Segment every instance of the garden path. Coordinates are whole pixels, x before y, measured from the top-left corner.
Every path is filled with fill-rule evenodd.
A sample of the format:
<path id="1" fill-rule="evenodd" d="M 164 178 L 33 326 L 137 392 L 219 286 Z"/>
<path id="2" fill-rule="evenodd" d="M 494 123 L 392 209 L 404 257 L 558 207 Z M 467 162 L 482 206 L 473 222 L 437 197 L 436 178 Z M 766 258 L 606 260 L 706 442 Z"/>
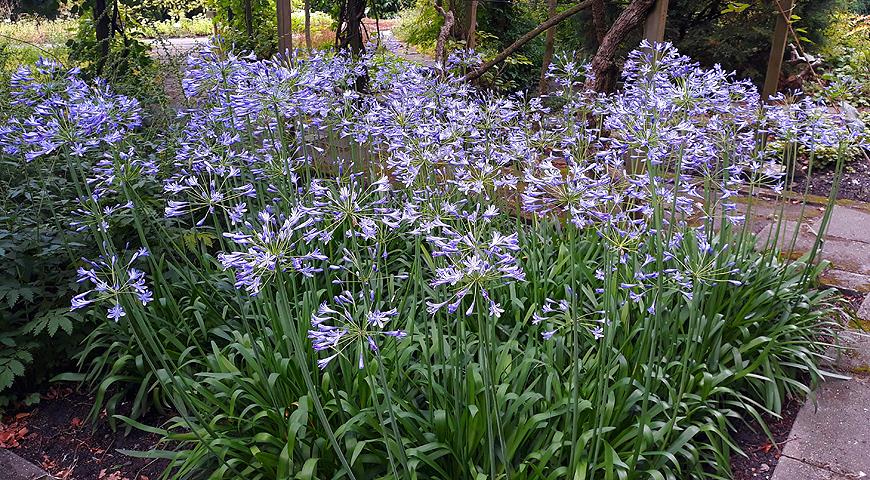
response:
<path id="1" fill-rule="evenodd" d="M 859 323 L 863 331 L 848 329 L 841 333 L 840 343 L 847 348 L 827 367 L 847 378 L 826 380 L 799 412 L 774 473 L 773 480 L 852 480 L 870 476 L 870 226 L 870 205 L 854 202 L 839 202 L 834 208 L 831 220 L 823 239 L 822 259 L 832 263 L 822 282 L 865 297 L 858 311 Z M 793 256 L 798 256 L 812 248 L 824 213 L 824 202 L 807 204 L 802 217 L 800 204 L 788 204 L 781 214 L 784 221 L 780 233 L 780 240 L 791 243 L 796 228 L 798 233 Z M 780 209 L 755 204 L 751 224 L 762 240 L 776 236 L 776 220 L 780 215 Z"/>
<path id="2" fill-rule="evenodd" d="M 820 255 L 821 259 L 831 262 L 831 266 L 822 277 L 822 284 L 829 286 L 836 287 L 851 293 L 865 295 L 870 293 L 870 204 L 845 200 L 840 200 L 835 206 L 823 239 L 823 247 Z M 795 229 L 799 229 L 791 256 L 796 258 L 810 250 L 816 240 L 825 209 L 826 199 L 811 197 L 805 208 L 798 202 L 788 203 L 783 207 L 754 199 L 751 212 L 750 226 L 762 242 L 774 238 L 779 230 L 779 246 L 789 246 L 794 239 Z M 777 219 L 781 216 L 783 221 L 781 227 L 777 228 Z"/>
<path id="3" fill-rule="evenodd" d="M 852 480 L 868 477 L 870 473 L 870 336 L 866 333 L 849 330 L 842 333 L 840 343 L 850 349 L 840 354 L 830 368 L 849 377 L 842 379 L 828 379 L 814 394 L 815 398 L 805 404 L 798 414 L 773 475 L 773 480 Z M 868 296 L 862 308 L 865 312 L 865 323 L 870 324 L 870 296 Z"/>

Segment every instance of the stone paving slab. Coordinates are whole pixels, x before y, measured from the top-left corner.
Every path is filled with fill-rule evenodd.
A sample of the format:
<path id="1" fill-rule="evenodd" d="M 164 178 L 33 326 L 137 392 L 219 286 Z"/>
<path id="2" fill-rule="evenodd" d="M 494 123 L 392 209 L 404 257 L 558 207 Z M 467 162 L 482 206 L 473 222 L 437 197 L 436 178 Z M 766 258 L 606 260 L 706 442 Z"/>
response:
<path id="1" fill-rule="evenodd" d="M 866 379 L 857 378 L 850 380 L 828 380 L 817 392 L 817 406 L 811 401 L 806 403 L 799 413 L 782 454 L 783 458 L 790 459 L 807 466 L 826 471 L 831 476 L 822 478 L 863 478 L 870 475 L 870 381 Z M 772 480 L 797 480 L 803 478 L 790 471 L 795 466 L 781 468 L 778 464 Z"/>
<path id="2" fill-rule="evenodd" d="M 41 469 L 6 449 L 0 449 L 0 477 L 3 480 L 54 480 L 54 478 Z"/>
<path id="3" fill-rule="evenodd" d="M 870 213 L 864 211 L 837 205 L 835 207 L 826 231 L 826 237 L 834 237 L 845 240 L 867 243 L 870 242 Z M 817 231 L 822 219 L 817 219 L 813 225 Z"/>
<path id="4" fill-rule="evenodd" d="M 864 371 L 870 361 L 870 334 L 854 331 L 846 331 L 841 334 L 840 344 L 847 349 L 836 357 L 835 365 L 828 365 L 851 378 L 847 379 L 830 379 L 823 383 L 817 391 L 815 399 L 810 399 L 799 412 L 773 476 L 773 480 L 849 480 L 870 477 L 870 371 Z"/>
<path id="5" fill-rule="evenodd" d="M 832 267 L 866 276 L 870 274 L 870 243 L 841 239 L 834 237 L 826 236 L 821 254 L 822 259 L 831 262 Z M 866 226 L 870 229 L 870 223 Z"/>
<path id="6" fill-rule="evenodd" d="M 853 480 L 853 477 L 848 477 L 826 469 L 810 465 L 795 459 L 789 458 L 782 456 L 777 464 L 772 480 Z"/>
<path id="7" fill-rule="evenodd" d="M 863 301 L 857 312 L 857 317 L 861 320 L 865 322 L 870 322 L 870 295 L 867 295 Z"/>
<path id="8" fill-rule="evenodd" d="M 821 279 L 823 284 L 859 293 L 870 293 L 870 211 L 865 206 L 845 205 L 835 205 L 825 233 L 822 249 L 817 259 L 831 262 L 831 268 Z M 758 250 L 776 243 L 786 257 L 797 258 L 812 249 L 820 229 L 825 208 L 818 205 L 802 205 L 790 202 L 778 205 L 759 201 L 755 198 L 750 216 L 753 231 L 757 233 Z M 741 210 L 745 210 L 747 205 L 740 205 Z"/>
<path id="9" fill-rule="evenodd" d="M 793 242 L 794 244 L 794 251 L 799 254 L 805 253 L 813 248 L 817 235 L 817 231 L 813 230 L 810 224 L 806 222 L 802 223 L 799 228 L 797 221 L 785 220 L 780 223 L 773 223 L 765 225 L 757 234 L 758 249 L 761 249 L 776 245 L 786 255 L 791 248 Z M 796 238 L 795 236 L 796 230 L 798 230 Z"/>
<path id="10" fill-rule="evenodd" d="M 821 276 L 820 281 L 822 285 L 829 287 L 836 287 L 853 293 L 864 294 L 870 293 L 870 275 L 864 275 L 835 268 L 830 268 Z"/>
<path id="11" fill-rule="evenodd" d="M 840 334 L 838 344 L 845 348 L 835 355 L 835 366 L 836 370 L 844 374 L 856 377 L 856 379 L 863 379 L 868 380 L 867 384 L 870 385 L 870 346 L 870 333 L 851 330 L 846 330 Z"/>
<path id="12" fill-rule="evenodd" d="M 850 377 L 846 379 L 830 379 L 824 382 L 799 412 L 772 478 L 776 480 L 851 480 L 870 477 L 870 334 L 846 329 L 837 341 L 845 350 L 834 354 L 824 367 Z M 829 261 L 832 266 L 821 278 L 822 284 L 860 293 L 869 293 L 857 313 L 863 321 L 870 322 L 870 211 L 864 206 L 839 204 L 835 206 L 825 233 L 820 259 Z M 750 221 L 767 223 L 758 232 L 759 249 L 775 238 L 778 219 L 782 219 L 777 245 L 783 250 L 788 250 L 796 231 L 798 236 L 793 252 L 784 254 L 795 258 L 811 249 L 818 235 L 825 208 L 815 205 L 803 210 L 793 205 L 786 205 L 785 210 L 778 211 L 772 206 L 762 206 Z"/>

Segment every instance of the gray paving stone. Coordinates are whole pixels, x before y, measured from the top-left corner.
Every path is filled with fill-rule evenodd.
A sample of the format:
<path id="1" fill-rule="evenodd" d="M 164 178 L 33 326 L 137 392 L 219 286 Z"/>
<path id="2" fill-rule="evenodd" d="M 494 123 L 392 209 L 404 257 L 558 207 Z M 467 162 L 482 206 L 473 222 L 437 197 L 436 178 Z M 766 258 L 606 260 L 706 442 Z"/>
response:
<path id="1" fill-rule="evenodd" d="M 831 220 L 826 230 L 823 248 L 818 259 L 831 262 L 832 269 L 823 276 L 821 283 L 859 293 L 870 293 L 870 209 L 862 207 L 836 205 L 832 214 Z M 760 202 L 754 205 L 750 220 L 753 231 L 757 232 L 757 249 L 763 249 L 775 242 L 785 256 L 796 258 L 811 250 L 815 242 L 824 211 L 823 206 L 815 205 L 802 206 L 798 203 L 786 203 L 782 209 L 772 203 Z M 783 219 L 779 227 L 779 236 L 776 235 L 779 217 Z M 870 305 L 868 305 L 865 315 L 870 315 Z M 802 216 L 804 220 L 798 227 L 798 221 Z M 794 240 L 794 247 L 792 251 L 791 245 Z M 793 239 L 797 231 L 797 240 Z M 740 207 L 745 210 L 746 204 Z"/>
<path id="2" fill-rule="evenodd" d="M 821 362 L 824 367 L 851 376 L 864 380 L 870 380 L 870 334 L 863 332 L 852 330 L 841 331 L 836 343 L 843 348 L 837 349 L 832 348 L 826 353 L 830 360 L 825 360 Z"/>
<path id="3" fill-rule="evenodd" d="M 0 449 L 0 477 L 4 480 L 53 480 L 53 478 L 41 469 L 8 450 L 4 449 Z"/>
<path id="4" fill-rule="evenodd" d="M 870 243 L 870 213 L 863 211 L 838 205 L 834 207 L 834 210 L 825 233 L 825 237 L 832 237 L 859 242 Z M 818 219 L 815 224 L 816 230 L 822 219 Z"/>
<path id="5" fill-rule="evenodd" d="M 757 249 L 763 249 L 767 246 L 776 244 L 784 256 L 796 258 L 809 251 L 813 248 L 818 233 L 813 226 L 807 223 L 801 224 L 795 239 L 795 233 L 799 223 L 790 221 L 783 221 L 778 227 L 775 223 L 764 226 L 757 235 Z M 829 261 L 833 268 L 861 275 L 870 275 L 870 243 L 856 241 L 826 236 L 818 259 Z"/>
<path id="6" fill-rule="evenodd" d="M 853 480 L 849 477 L 847 477 L 825 469 L 809 465 L 797 460 L 785 457 L 781 457 L 770 480 Z"/>
<path id="7" fill-rule="evenodd" d="M 776 245 L 786 254 L 794 241 L 794 251 L 800 254 L 807 252 L 813 247 L 816 237 L 815 231 L 811 230 L 811 225 L 807 222 L 802 223 L 795 240 L 795 232 L 798 227 L 797 221 L 784 220 L 781 224 L 773 223 L 767 225 L 760 230 L 756 236 L 758 248 L 761 249 L 771 246 Z"/>
<path id="8" fill-rule="evenodd" d="M 840 288 L 855 293 L 870 293 L 870 275 L 864 275 L 835 268 L 831 268 L 824 272 L 820 279 L 821 285 Z"/>
<path id="9" fill-rule="evenodd" d="M 829 380 L 820 387 L 817 393 L 817 405 L 810 401 L 805 404 L 798 415 L 783 452 L 783 456 L 829 472 L 830 477 L 818 477 L 822 479 L 861 478 L 870 475 L 870 380 L 857 377 L 850 380 Z M 774 478 L 781 480 L 787 480 L 817 477 L 785 476 L 778 476 L 780 466 L 777 466 Z"/>
<path id="10" fill-rule="evenodd" d="M 737 207 L 740 212 L 745 213 L 749 211 L 751 216 L 755 219 L 765 220 L 769 222 L 775 222 L 776 219 L 781 217 L 786 220 L 796 221 L 802 218 L 806 221 L 813 221 L 821 217 L 825 210 L 819 206 L 808 204 L 804 206 L 799 202 L 788 201 L 784 203 L 779 203 L 773 200 L 761 198 L 755 198 L 749 199 L 743 196 L 737 203 Z"/>
<path id="11" fill-rule="evenodd" d="M 870 243 L 866 243 L 849 240 L 844 240 L 837 238 L 827 237 L 822 248 L 821 258 L 830 261 L 833 267 L 839 269 L 863 275 L 870 275 Z"/>

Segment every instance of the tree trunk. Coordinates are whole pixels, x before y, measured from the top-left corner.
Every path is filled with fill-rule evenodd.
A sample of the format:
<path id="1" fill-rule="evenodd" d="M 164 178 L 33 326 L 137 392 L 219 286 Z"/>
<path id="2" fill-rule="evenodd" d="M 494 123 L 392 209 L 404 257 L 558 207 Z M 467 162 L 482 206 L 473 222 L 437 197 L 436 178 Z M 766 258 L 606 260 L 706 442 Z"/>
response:
<path id="1" fill-rule="evenodd" d="M 446 67 L 446 42 L 455 23 L 455 18 L 452 10 L 445 10 L 441 5 L 439 0 L 434 3 L 435 9 L 443 16 L 444 21 L 437 38 L 435 52 L 435 62 L 440 64 Z"/>
<path id="2" fill-rule="evenodd" d="M 349 50 L 355 55 L 362 53 L 364 50 L 364 44 L 362 34 L 362 20 L 364 17 L 366 0 L 343 0 L 340 6 L 336 36 L 336 41 L 335 45 L 337 50 Z"/>
<path id="3" fill-rule="evenodd" d="M 655 5 L 655 0 L 632 0 L 626 9 L 622 12 L 604 37 L 591 63 L 591 67 L 594 77 L 587 82 L 587 86 L 601 92 L 611 91 L 615 86 L 613 71 L 614 67 L 613 58 L 619 46 L 633 30 L 644 23 L 651 9 Z"/>
<path id="4" fill-rule="evenodd" d="M 452 12 L 454 20 L 450 30 L 450 39 L 457 41 L 466 41 L 470 30 L 470 0 L 445 0 L 440 0 L 433 2 L 442 6 L 444 10 Z M 508 1 L 506 0 L 498 0 L 501 1 Z"/>
<path id="5" fill-rule="evenodd" d="M 597 44 L 601 45 L 608 30 L 606 19 L 606 13 L 605 0 L 594 0 L 591 7 L 593 23 Z"/>
<path id="6" fill-rule="evenodd" d="M 364 52 L 364 45 L 362 31 L 362 20 L 365 14 L 365 10 L 366 0 L 347 0 L 345 15 L 345 38 L 343 44 L 343 48 L 349 48 L 354 55 L 358 55 Z"/>
<path id="7" fill-rule="evenodd" d="M 606 9 L 605 0 L 595 0 L 592 6 L 592 14 L 593 28 L 595 35 L 596 48 L 601 46 L 608 31 L 608 25 L 606 15 Z M 611 64 L 612 65 L 602 73 L 603 79 L 601 83 L 603 91 L 612 91 L 615 87 L 618 77 L 618 70 L 615 65 Z"/>
<path id="8" fill-rule="evenodd" d="M 545 48 L 543 56 L 539 84 L 539 95 L 543 95 L 547 93 L 547 74 L 554 52 L 555 34 L 556 28 L 554 27 L 547 30 L 545 42 Z M 548 18 L 554 17 L 556 13 L 556 6 L 557 0 L 548 0 Z"/>
<path id="9" fill-rule="evenodd" d="M 469 21 L 468 33 L 466 41 L 467 48 L 471 50 L 475 49 L 476 43 L 476 36 L 475 38 L 476 31 L 478 0 L 471 0 L 470 7 L 469 18 L 468 23 Z"/>
<path id="10" fill-rule="evenodd" d="M 487 71 L 497 64 L 503 61 L 513 53 L 541 33 L 560 23 L 570 17 L 590 7 L 592 0 L 585 0 L 549 19 L 534 29 L 528 32 L 521 37 L 491 60 L 484 63 L 477 69 L 467 74 L 463 77 L 463 81 L 472 81 L 480 77 Z"/>
<path id="11" fill-rule="evenodd" d="M 349 51 L 352 56 L 358 58 L 364 51 L 364 45 L 362 32 L 362 20 L 365 14 L 365 10 L 366 0 L 345 0 L 341 5 L 336 36 L 336 44 L 337 50 Z M 361 75 L 357 76 L 355 83 L 355 89 L 360 92 L 368 91 L 368 77 L 366 72 Z"/>
<path id="12" fill-rule="evenodd" d="M 311 28 L 310 21 L 310 0 L 304 0 L 304 17 L 305 27 L 304 25 L 305 33 L 306 49 L 310 52 L 312 49 Z"/>
<path id="13" fill-rule="evenodd" d="M 253 42 L 253 25 L 252 0 L 244 0 L 243 5 L 243 10 L 245 26 L 247 36 L 250 41 Z"/>
<path id="14" fill-rule="evenodd" d="M 110 12 L 106 0 L 95 0 L 95 5 L 93 13 L 95 25 L 95 34 L 98 50 L 98 56 L 96 64 L 96 71 L 98 75 L 102 73 L 109 54 L 110 44 Z"/>
<path id="15" fill-rule="evenodd" d="M 292 31 L 291 8 L 290 0 L 277 0 L 276 4 L 277 16 L 278 44 L 278 54 L 287 54 L 292 63 Z"/>

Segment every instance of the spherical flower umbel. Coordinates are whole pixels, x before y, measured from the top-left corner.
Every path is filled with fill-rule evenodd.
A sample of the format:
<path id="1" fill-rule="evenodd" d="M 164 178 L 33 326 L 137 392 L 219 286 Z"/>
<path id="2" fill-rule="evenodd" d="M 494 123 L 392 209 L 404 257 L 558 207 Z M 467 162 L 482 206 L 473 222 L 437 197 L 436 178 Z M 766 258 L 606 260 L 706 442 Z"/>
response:
<path id="1" fill-rule="evenodd" d="M 78 268 L 77 277 L 77 283 L 89 283 L 93 285 L 92 289 L 74 296 L 71 302 L 71 310 L 80 309 L 92 304 L 105 302 L 111 304 L 108 310 L 107 318 L 117 321 L 122 317 L 126 316 L 126 312 L 122 305 L 122 297 L 131 296 L 140 302 L 144 306 L 153 301 L 153 294 L 145 283 L 145 272 L 131 266 L 137 259 L 148 256 L 148 251 L 143 248 L 136 251 L 125 261 L 120 260 L 117 255 L 112 255 L 107 258 L 103 257 L 93 261 L 86 259 L 82 259 L 88 266 Z"/>
<path id="2" fill-rule="evenodd" d="M 164 187 L 164 192 L 176 195 L 183 195 L 183 200 L 167 200 L 165 211 L 166 217 L 180 217 L 186 215 L 192 215 L 199 217 L 196 221 L 196 226 L 202 226 L 210 215 L 221 212 L 226 212 L 234 223 L 239 221 L 238 216 L 233 214 L 239 210 L 244 211 L 246 207 L 245 199 L 256 197 L 256 191 L 253 185 L 249 183 L 234 186 L 233 179 L 240 175 L 238 169 L 232 168 L 223 175 L 206 175 L 204 179 L 194 175 L 183 175 L 166 183 Z"/>
<path id="3" fill-rule="evenodd" d="M 426 239 L 433 248 L 433 257 L 443 257 L 447 262 L 447 266 L 436 268 L 434 279 L 430 282 L 433 287 L 449 287 L 450 295 L 448 299 L 440 302 L 432 301 L 427 302 L 428 311 L 433 314 L 446 306 L 451 313 L 457 310 L 463 299 L 470 294 L 475 295 L 479 294 L 482 300 L 489 304 L 489 314 L 494 317 L 499 317 L 504 310 L 491 296 L 489 291 L 501 285 L 517 281 L 525 281 L 525 274 L 514 253 L 520 250 L 517 234 L 504 235 L 494 230 L 489 231 L 489 237 L 478 238 L 476 231 L 460 233 L 449 227 L 443 227 L 441 235 L 429 235 Z M 475 212 L 466 216 L 466 220 L 473 224 L 477 222 L 488 223 L 487 217 L 491 218 L 491 213 L 480 216 Z M 470 315 L 475 306 L 473 301 L 466 311 L 466 315 Z"/>
<path id="4" fill-rule="evenodd" d="M 266 281 L 273 277 L 279 272 L 292 271 L 310 278 L 324 269 L 316 264 L 327 259 L 316 247 L 310 248 L 308 244 L 320 234 L 315 225 L 315 220 L 304 207 L 294 206 L 288 214 L 278 214 L 262 210 L 257 216 L 257 222 L 244 221 L 244 230 L 234 233 L 223 234 L 244 250 L 218 253 L 218 259 L 225 269 L 232 269 L 235 274 L 237 288 L 243 288 L 251 295 L 257 295 Z"/>
<path id="5" fill-rule="evenodd" d="M 352 355 L 359 369 L 364 369 L 367 351 L 378 355 L 383 341 L 388 338 L 403 339 L 407 334 L 402 330 L 387 330 L 387 325 L 399 314 L 395 308 L 384 309 L 371 307 L 374 302 L 374 292 L 361 292 L 356 295 L 346 291 L 334 298 L 334 303 L 331 307 L 326 302 L 322 303 L 316 312 L 312 314 L 311 323 L 312 328 L 308 332 L 308 337 L 312 342 L 313 349 L 318 352 L 327 352 L 332 354 L 319 360 L 318 364 L 321 369 L 326 368 L 330 362 L 340 355 Z M 353 354 L 348 354 L 347 350 L 353 350 Z"/>
<path id="6" fill-rule="evenodd" d="M 544 325 L 546 329 L 540 334 L 544 340 L 549 340 L 558 334 L 565 335 L 576 330 L 596 340 L 603 338 L 604 334 L 604 311 L 580 303 L 580 298 L 574 298 L 573 290 L 567 289 L 570 300 L 563 299 L 559 300 L 554 300 L 550 298 L 545 299 L 545 303 L 539 312 L 534 312 L 532 323 L 536 325 Z"/>
<path id="7" fill-rule="evenodd" d="M 141 108 L 137 100 L 123 95 L 115 94 L 105 82 L 98 80 L 89 84 L 78 77 L 78 70 L 61 71 L 58 64 L 50 61 L 39 61 L 35 67 L 23 67 L 14 75 L 11 83 L 13 103 L 24 108 L 24 113 L 10 119 L 8 124 L 0 130 L 0 149 L 8 154 L 22 154 L 29 161 L 64 150 L 70 155 L 80 157 L 97 150 L 104 145 L 113 145 L 120 142 L 141 124 Z"/>

